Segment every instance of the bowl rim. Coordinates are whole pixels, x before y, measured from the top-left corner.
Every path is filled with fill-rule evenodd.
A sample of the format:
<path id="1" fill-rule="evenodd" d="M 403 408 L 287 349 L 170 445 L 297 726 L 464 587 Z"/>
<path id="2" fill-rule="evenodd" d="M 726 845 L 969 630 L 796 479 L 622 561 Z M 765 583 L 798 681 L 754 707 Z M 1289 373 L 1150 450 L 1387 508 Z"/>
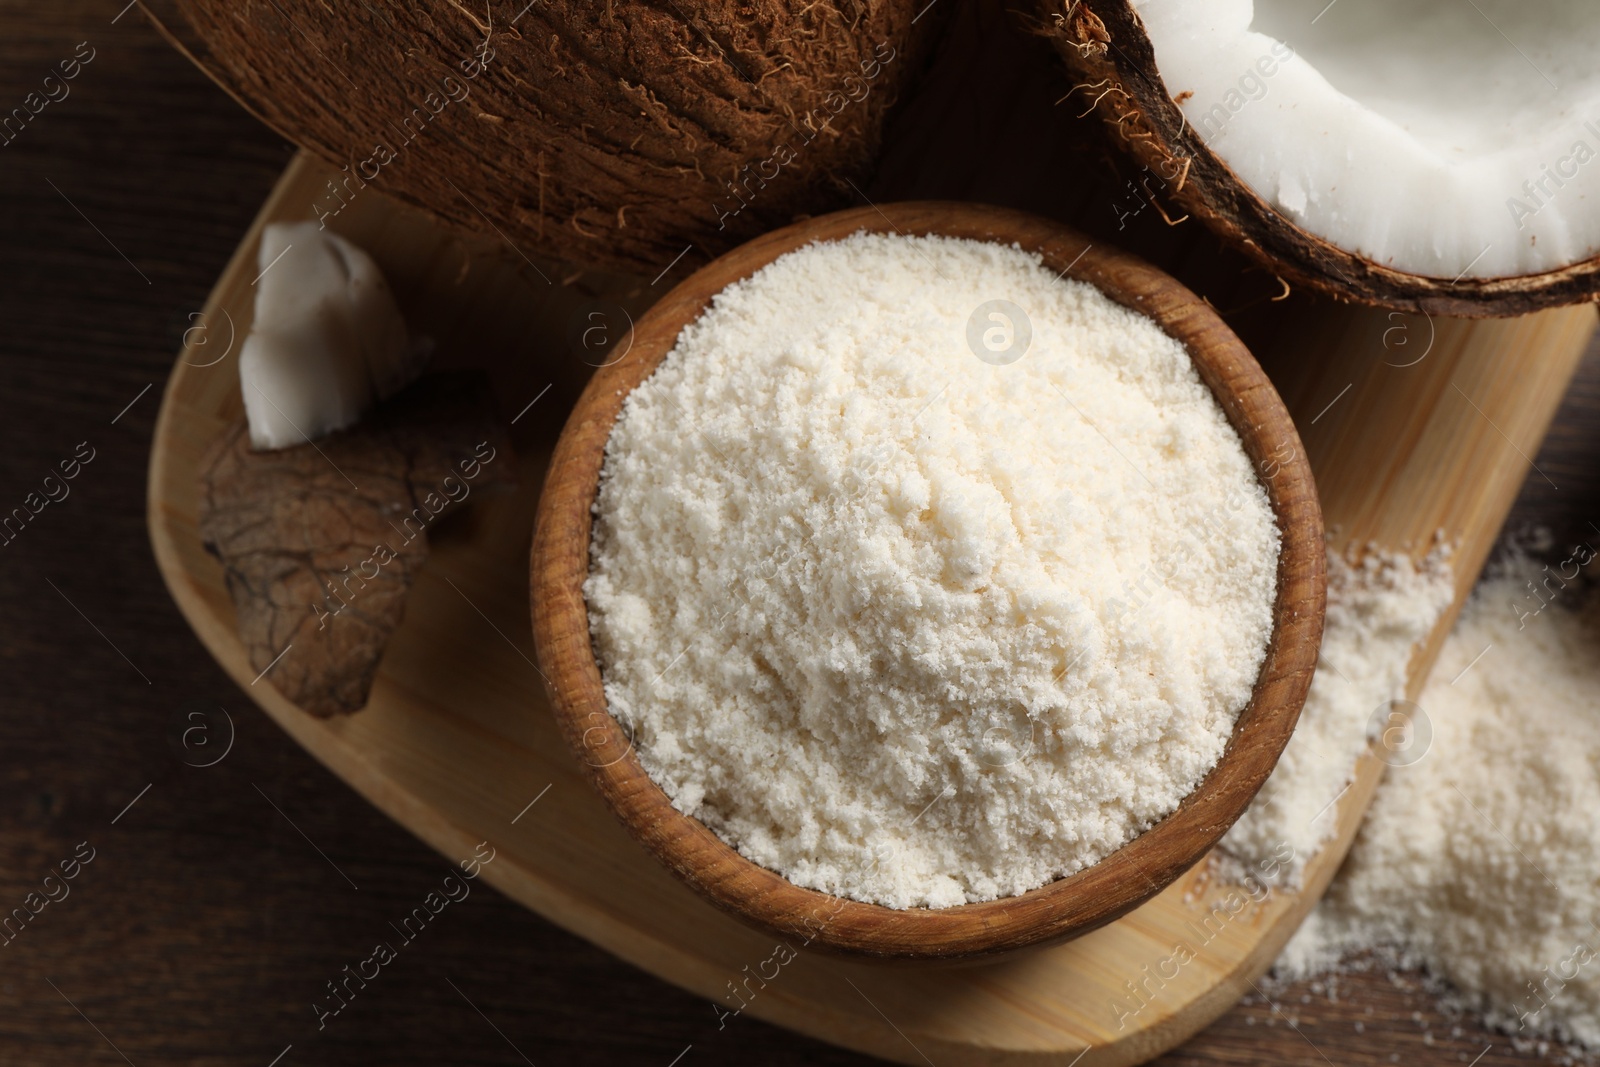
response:
<path id="1" fill-rule="evenodd" d="M 1304 447 L 1279 395 L 1249 351 L 1209 304 L 1165 273 L 1135 256 L 1095 243 L 1063 224 L 1024 212 L 967 202 L 915 201 L 872 205 L 808 219 L 747 242 L 694 272 L 637 320 L 627 355 L 598 369 L 569 415 L 553 453 L 539 501 L 531 550 L 530 591 L 536 653 L 554 714 L 591 780 L 630 835 L 711 903 L 797 947 L 888 959 L 925 960 L 981 957 L 1070 939 L 1113 921 L 1155 896 L 1204 856 L 1243 811 L 1272 770 L 1295 725 L 1316 667 L 1325 608 L 1324 537 L 1320 506 Z M 1099 862 L 1020 895 L 944 908 L 893 909 L 801 887 L 745 858 L 699 821 L 678 811 L 641 765 L 629 735 L 608 711 L 582 587 L 589 573 L 593 507 L 607 441 L 629 391 L 647 378 L 716 293 L 796 248 L 860 232 L 934 234 L 1019 245 L 1065 276 L 1091 284 L 1116 301 L 1151 318 L 1183 345 L 1240 438 L 1268 495 L 1281 535 L 1272 634 L 1257 682 L 1218 762 L 1175 810 Z"/>

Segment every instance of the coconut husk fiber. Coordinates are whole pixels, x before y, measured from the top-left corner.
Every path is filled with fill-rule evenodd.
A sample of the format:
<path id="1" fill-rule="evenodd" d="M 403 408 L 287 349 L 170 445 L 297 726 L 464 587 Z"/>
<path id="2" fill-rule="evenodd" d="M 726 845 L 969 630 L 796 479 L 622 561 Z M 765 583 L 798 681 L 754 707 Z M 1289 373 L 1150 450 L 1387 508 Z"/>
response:
<path id="1" fill-rule="evenodd" d="M 156 9 L 175 9 L 188 24 L 172 31 L 204 70 L 270 126 L 342 169 L 316 210 L 329 218 L 355 198 L 383 193 L 409 201 L 460 227 L 513 243 L 519 252 L 655 276 L 681 255 L 691 264 L 800 216 L 848 204 L 873 168 L 887 112 L 920 68 L 941 5 L 921 0 L 532 0 L 426 0 L 405 4 L 325 3 L 320 0 L 175 0 Z"/>

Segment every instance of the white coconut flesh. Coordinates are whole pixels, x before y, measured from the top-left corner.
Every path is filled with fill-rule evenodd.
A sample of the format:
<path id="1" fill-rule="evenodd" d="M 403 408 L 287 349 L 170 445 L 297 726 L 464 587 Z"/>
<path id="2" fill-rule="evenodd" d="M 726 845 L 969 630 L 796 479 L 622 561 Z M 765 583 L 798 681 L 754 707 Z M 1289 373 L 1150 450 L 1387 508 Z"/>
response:
<path id="1" fill-rule="evenodd" d="M 1600 253 L 1600 4 L 1592 0 L 1179 0 L 1135 0 L 1166 88 L 1200 137 L 1241 180 L 1298 227 L 1360 257 L 1404 272 L 1451 279 L 1523 276 L 1558 269 Z"/>
<path id="2" fill-rule="evenodd" d="M 364 250 L 313 222 L 273 223 L 264 229 L 260 246 L 253 323 L 239 355 L 240 382 L 252 444 L 257 450 L 292 447 L 353 425 L 374 403 L 389 396 L 418 376 L 431 350 L 431 340 L 411 338 L 393 295 L 378 266 Z"/>

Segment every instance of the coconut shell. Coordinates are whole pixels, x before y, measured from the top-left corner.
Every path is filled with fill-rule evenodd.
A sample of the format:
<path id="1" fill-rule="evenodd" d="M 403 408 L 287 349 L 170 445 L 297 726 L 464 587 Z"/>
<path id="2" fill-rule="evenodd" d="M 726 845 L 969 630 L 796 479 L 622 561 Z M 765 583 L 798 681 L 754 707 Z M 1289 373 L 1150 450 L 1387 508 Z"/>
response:
<path id="1" fill-rule="evenodd" d="M 1540 274 L 1494 278 L 1451 278 L 1424 276 L 1388 268 L 1337 246 L 1293 224 L 1237 176 L 1204 142 L 1188 122 L 1161 79 L 1152 45 L 1130 0 L 1038 0 L 1038 32 L 1048 38 L 1067 64 L 1078 86 L 1073 99 L 1093 108 L 1118 146 L 1158 179 L 1146 188 L 1167 202 L 1172 216 L 1192 215 L 1289 284 L 1304 286 L 1335 298 L 1412 312 L 1471 317 L 1518 315 L 1547 307 L 1592 301 L 1600 294 L 1600 256 Z"/>
<path id="2" fill-rule="evenodd" d="M 873 167 L 888 110 L 920 67 L 939 9 L 925 0 L 588 0 L 419 0 L 408 4 L 326 3 L 321 0 L 173 0 L 149 5 L 165 17 L 175 9 L 187 23 L 167 32 L 210 76 L 278 132 L 344 170 L 317 208 L 331 216 L 355 197 L 388 193 L 521 252 L 654 276 L 679 259 L 689 266 L 799 216 L 832 209 L 854 197 Z"/>
<path id="3" fill-rule="evenodd" d="M 443 517 L 477 493 L 514 483 L 514 464 L 506 428 L 494 417 L 490 383 L 478 372 L 462 371 L 426 376 L 378 407 L 354 427 L 296 447 L 267 451 L 252 450 L 246 422 L 241 418 L 213 443 L 201 467 L 198 527 L 205 547 L 221 562 L 251 666 L 300 708 L 320 717 L 354 712 L 365 706 L 389 638 L 403 618 L 406 596 L 428 554 L 429 538 Z"/>

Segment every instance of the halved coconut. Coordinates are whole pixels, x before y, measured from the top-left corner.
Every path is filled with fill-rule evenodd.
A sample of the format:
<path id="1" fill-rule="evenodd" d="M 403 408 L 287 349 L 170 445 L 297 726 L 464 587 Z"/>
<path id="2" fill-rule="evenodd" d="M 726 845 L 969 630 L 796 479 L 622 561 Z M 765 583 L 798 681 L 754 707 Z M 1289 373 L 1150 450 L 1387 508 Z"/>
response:
<path id="1" fill-rule="evenodd" d="M 1344 298 L 1397 308 L 1457 315 L 1502 315 L 1595 299 L 1600 280 L 1600 12 L 1590 0 L 1120 0 L 1040 0 L 1046 31 L 1073 69 L 1080 88 L 1147 173 L 1142 184 L 1245 248 L 1281 277 Z"/>

